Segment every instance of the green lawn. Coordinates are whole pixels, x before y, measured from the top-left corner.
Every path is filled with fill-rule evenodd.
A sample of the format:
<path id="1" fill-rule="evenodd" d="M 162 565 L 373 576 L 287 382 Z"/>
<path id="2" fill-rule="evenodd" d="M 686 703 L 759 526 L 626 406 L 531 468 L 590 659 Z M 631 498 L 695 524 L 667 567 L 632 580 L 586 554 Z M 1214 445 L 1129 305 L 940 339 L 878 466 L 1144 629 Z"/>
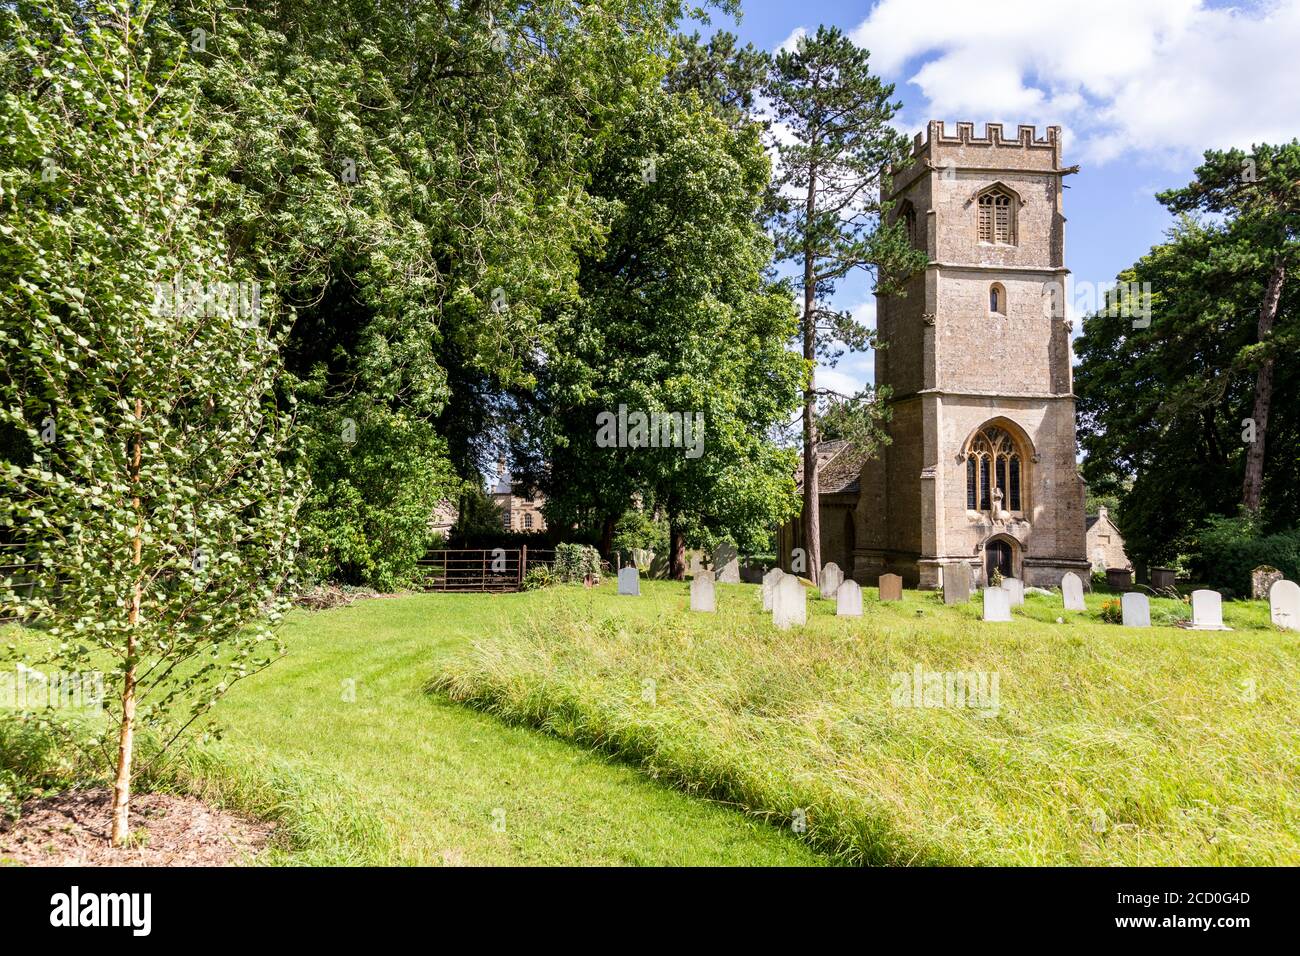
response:
<path id="1" fill-rule="evenodd" d="M 903 602 L 881 605 L 867 588 L 864 619 L 836 619 L 832 603 L 812 600 L 809 626 L 778 633 L 760 608 L 755 586 L 720 586 L 718 615 L 689 614 L 686 585 L 646 581 L 642 598 L 617 597 L 609 583 L 594 591 L 570 587 L 522 600 L 518 624 L 488 634 L 436 667 L 436 690 L 511 720 L 621 756 L 683 789 L 732 802 L 783 824 L 806 820 L 806 839 L 845 862 L 1024 864 L 1298 864 L 1300 853 L 1300 638 L 1271 629 L 1263 602 L 1228 603 L 1224 617 L 1234 632 L 1196 632 L 1167 627 L 1129 629 L 1097 621 L 1102 595 L 1089 595 L 1087 613 L 1062 613 L 1058 596 L 1029 596 L 1011 624 L 983 624 L 978 597 L 963 607 L 945 608 L 936 594 L 907 592 Z M 898 681 L 919 667 L 923 673 L 980 672 L 999 677 L 998 707 L 991 717 L 963 707 L 899 706 Z M 1178 603 L 1156 601 L 1152 617 L 1170 613 Z"/>
<path id="2" fill-rule="evenodd" d="M 516 727 L 426 693 L 425 683 L 446 655 L 507 629 L 508 619 L 539 600 L 535 595 L 426 595 L 370 600 L 326 612 L 294 612 L 283 629 L 289 653 L 268 670 L 235 686 L 217 710 L 226 736 L 193 761 L 182 782 L 216 802 L 277 817 L 295 837 L 292 849 L 271 854 L 269 862 L 547 865 L 823 865 L 828 861 L 789 833 L 726 806 L 689 797 L 617 762 L 532 730 Z"/>

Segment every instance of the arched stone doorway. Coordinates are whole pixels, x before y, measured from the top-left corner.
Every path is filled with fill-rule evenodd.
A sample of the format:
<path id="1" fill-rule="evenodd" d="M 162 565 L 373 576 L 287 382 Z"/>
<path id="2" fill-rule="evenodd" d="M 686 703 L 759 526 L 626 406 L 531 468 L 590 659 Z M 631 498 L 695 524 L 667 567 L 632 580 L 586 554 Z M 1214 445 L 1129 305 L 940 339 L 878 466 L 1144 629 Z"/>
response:
<path id="1" fill-rule="evenodd" d="M 986 584 L 992 581 L 995 570 L 999 572 L 1003 578 L 1017 576 L 1016 569 L 1018 555 L 1015 542 L 1007 537 L 1000 536 L 991 539 L 985 543 L 984 554 L 985 580 Z"/>

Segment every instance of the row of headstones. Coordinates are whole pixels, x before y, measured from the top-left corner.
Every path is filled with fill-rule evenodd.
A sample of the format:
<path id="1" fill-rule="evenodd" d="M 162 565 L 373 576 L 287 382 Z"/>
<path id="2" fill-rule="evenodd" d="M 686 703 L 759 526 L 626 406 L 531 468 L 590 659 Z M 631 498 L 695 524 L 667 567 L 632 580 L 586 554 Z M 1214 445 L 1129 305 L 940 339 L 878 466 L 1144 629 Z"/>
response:
<path id="1" fill-rule="evenodd" d="M 760 594 L 764 610 L 772 612 L 774 625 L 783 628 L 806 623 L 806 594 L 799 579 L 776 567 L 763 576 Z M 823 597 L 835 596 L 837 616 L 859 617 L 863 615 L 862 589 L 853 579 L 844 579 L 832 562 L 823 571 Z M 1285 579 L 1274 582 L 1269 591 L 1271 620 L 1278 627 L 1300 631 L 1300 585 Z M 992 622 L 1011 621 L 1011 605 L 1023 605 L 1023 582 L 1014 578 L 1005 578 L 1001 586 L 983 589 L 983 619 Z M 1204 589 L 1192 592 L 1192 630 L 1230 630 L 1223 624 L 1221 594 Z M 691 611 L 716 612 L 715 573 L 701 570 L 694 575 L 690 588 Z M 944 570 L 944 599 L 949 605 L 970 598 L 970 566 L 961 563 Z M 1139 592 L 1126 592 L 1120 599 L 1123 626 L 1150 627 L 1149 597 Z M 1064 610 L 1085 611 L 1081 578 L 1069 571 L 1063 578 L 1061 588 Z M 617 592 L 621 595 L 640 595 L 638 569 L 629 566 L 619 570 Z M 881 602 L 901 600 L 901 577 L 888 573 L 880 577 L 879 592 Z M 966 597 L 960 599 L 963 583 Z"/>

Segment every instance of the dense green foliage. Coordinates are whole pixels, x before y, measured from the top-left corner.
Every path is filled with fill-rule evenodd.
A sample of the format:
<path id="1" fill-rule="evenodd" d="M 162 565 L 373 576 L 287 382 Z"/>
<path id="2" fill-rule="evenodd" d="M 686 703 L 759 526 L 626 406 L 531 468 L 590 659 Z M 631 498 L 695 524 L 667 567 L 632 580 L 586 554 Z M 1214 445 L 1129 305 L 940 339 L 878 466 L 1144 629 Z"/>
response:
<path id="1" fill-rule="evenodd" d="M 1232 518 L 1212 517 L 1197 537 L 1195 552 L 1189 556 L 1190 571 L 1194 580 L 1205 583 L 1232 596 L 1246 597 L 1251 595 L 1251 573 L 1256 567 L 1267 566 L 1279 569 L 1290 581 L 1300 579 L 1300 530 L 1279 531 L 1270 534 L 1261 532 L 1258 520 L 1246 513 Z"/>
<path id="2" fill-rule="evenodd" d="M 1079 438 L 1086 455 L 1082 468 L 1092 494 L 1120 497 L 1117 518 L 1130 556 L 1155 565 L 1203 550 L 1196 539 L 1211 517 L 1232 517 L 1247 502 L 1246 477 L 1253 454 L 1262 470 L 1256 519 L 1262 533 L 1284 531 L 1300 525 L 1300 496 L 1294 479 L 1300 459 L 1300 364 L 1272 359 L 1293 354 L 1300 341 L 1300 283 L 1288 280 L 1279 287 L 1274 319 L 1262 329 L 1260 316 L 1279 262 L 1294 261 L 1294 205 L 1280 231 L 1260 223 L 1255 213 L 1215 203 L 1213 215 L 1183 215 L 1168 238 L 1118 277 L 1121 282 L 1150 283 L 1150 321 L 1104 311 L 1086 317 L 1076 351 L 1075 386 L 1080 417 Z M 1240 152 L 1210 153 L 1192 185 L 1160 196 L 1172 210 L 1194 209 L 1192 197 L 1215 193 L 1230 168 L 1240 177 L 1245 159 Z M 1258 178 L 1265 183 L 1279 171 L 1300 183 L 1300 143 L 1280 147 L 1256 146 Z M 1261 393 L 1269 413 L 1261 418 Z"/>

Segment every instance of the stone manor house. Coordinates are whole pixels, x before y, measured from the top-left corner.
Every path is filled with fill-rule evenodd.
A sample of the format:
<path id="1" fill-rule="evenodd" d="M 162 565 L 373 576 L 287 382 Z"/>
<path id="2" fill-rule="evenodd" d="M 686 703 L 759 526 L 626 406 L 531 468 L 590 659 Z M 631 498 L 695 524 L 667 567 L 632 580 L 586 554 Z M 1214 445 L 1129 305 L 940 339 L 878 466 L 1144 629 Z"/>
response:
<path id="1" fill-rule="evenodd" d="M 1000 124 L 988 124 L 980 137 L 971 123 L 957 123 L 955 134 L 931 120 L 927 135 L 917 134 L 909 163 L 893 172 L 891 199 L 914 244 L 929 254 L 929 265 L 908 279 L 904 296 L 878 296 L 877 383 L 891 387 L 890 443 L 863 461 L 844 443 L 825 443 L 820 459 L 822 561 L 835 561 L 859 583 L 874 584 L 883 572 L 899 573 L 909 587 L 938 588 L 945 567 L 968 562 L 977 582 L 986 581 L 994 569 L 1032 585 L 1059 586 L 1063 573 L 1074 570 L 1087 582 L 1091 565 L 1085 539 L 1084 486 L 1077 469 L 1069 323 L 1064 316 L 1064 251 L 1063 178 L 1078 168 L 1061 166 L 1060 127 L 1048 127 L 1041 139 L 1033 126 L 1022 126 L 1008 139 Z M 788 570 L 792 548 L 800 546 L 801 528 L 798 518 L 778 532 L 778 549 Z"/>

